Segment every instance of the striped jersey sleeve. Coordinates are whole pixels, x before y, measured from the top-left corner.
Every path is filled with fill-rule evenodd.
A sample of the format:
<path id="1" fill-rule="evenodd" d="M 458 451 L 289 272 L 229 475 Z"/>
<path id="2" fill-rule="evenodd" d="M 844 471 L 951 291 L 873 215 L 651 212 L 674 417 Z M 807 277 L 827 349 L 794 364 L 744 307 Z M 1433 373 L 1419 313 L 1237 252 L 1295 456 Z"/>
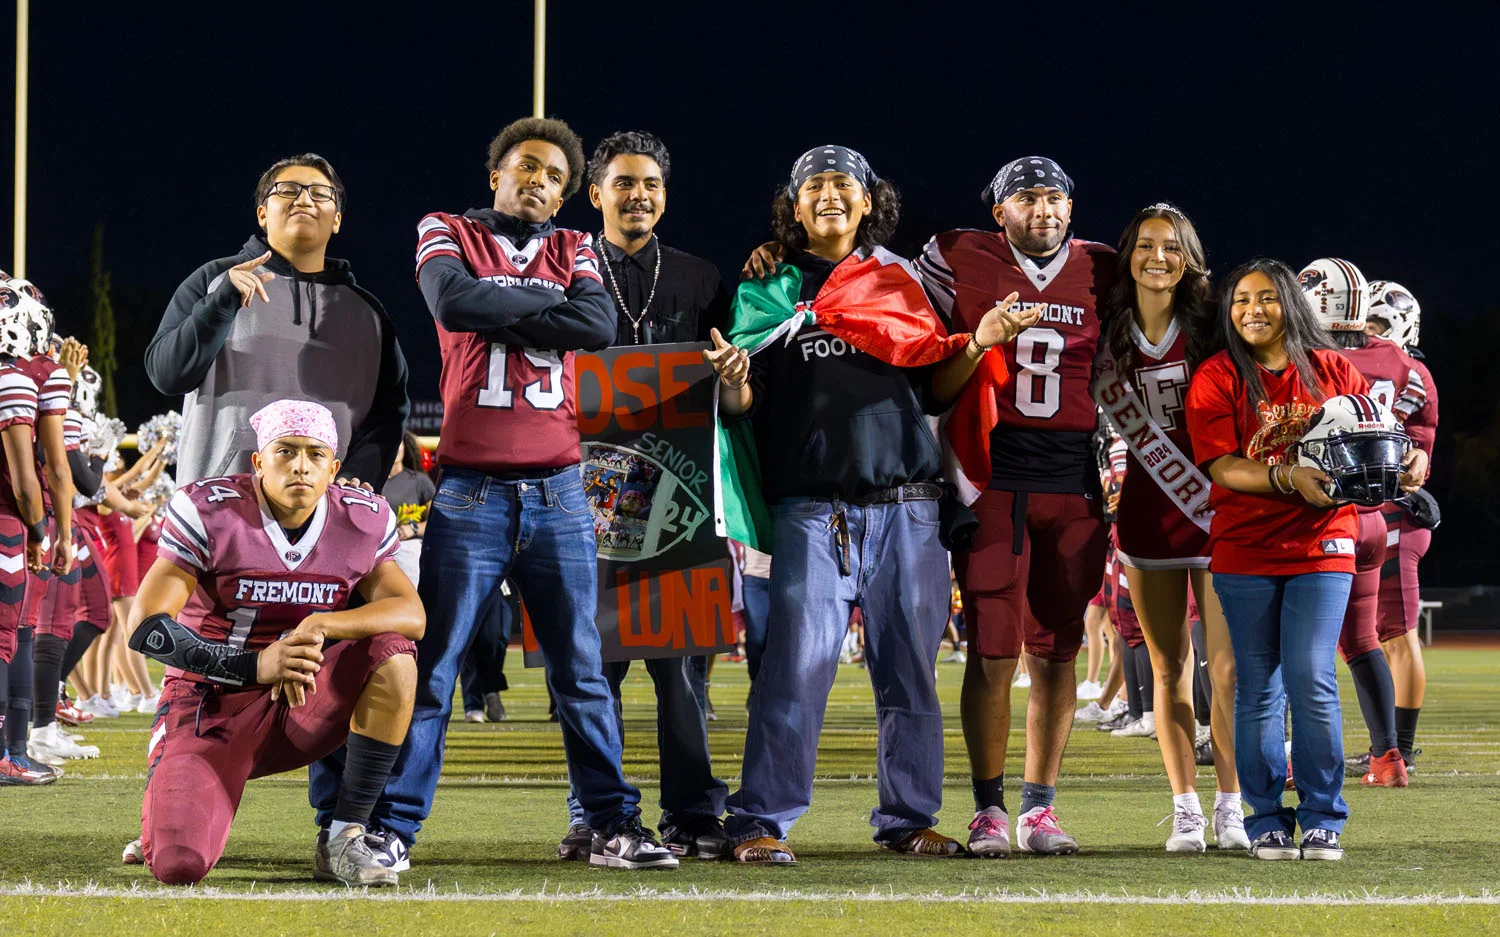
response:
<path id="1" fill-rule="evenodd" d="M 34 425 L 37 414 L 38 395 L 36 385 L 27 374 L 9 365 L 0 367 L 0 429 L 17 424 Z"/>
<path id="2" fill-rule="evenodd" d="M 65 368 L 60 365 L 53 368 L 38 392 L 38 416 L 65 415 L 71 405 L 72 381 Z"/>
<path id="3" fill-rule="evenodd" d="M 451 216 L 441 213 L 432 213 L 423 217 L 417 226 L 418 238 L 416 253 L 415 269 L 418 277 L 424 264 L 433 257 L 442 256 L 452 257 L 462 262 L 464 258 L 459 244 L 451 227 Z"/>
<path id="4" fill-rule="evenodd" d="M 1391 409 L 1404 423 L 1426 403 L 1427 396 L 1426 384 L 1422 376 L 1416 368 L 1410 368 L 1408 372 L 1406 383 L 1397 398 L 1392 403 Z"/>
<path id="5" fill-rule="evenodd" d="M 400 541 L 397 531 L 396 513 L 386 503 L 385 510 L 385 529 L 376 553 L 373 568 L 388 560 L 394 559 L 400 548 Z"/>
<path id="6" fill-rule="evenodd" d="M 206 572 L 211 566 L 211 545 L 202 517 L 189 495 L 189 489 L 185 488 L 175 492 L 168 504 L 158 540 L 158 556 L 192 573 Z"/>
<path id="7" fill-rule="evenodd" d="M 927 242 L 915 263 L 916 270 L 934 308 L 946 322 L 951 323 L 954 303 L 956 295 L 954 274 L 944 257 L 936 235 Z"/>
<path id="8" fill-rule="evenodd" d="M 85 421 L 81 414 L 76 409 L 69 409 L 64 418 L 64 446 L 66 451 L 75 451 L 82 447 L 85 435 Z"/>
<path id="9" fill-rule="evenodd" d="M 602 284 L 597 255 L 594 248 L 592 235 L 586 235 L 580 239 L 575 251 L 573 270 L 573 278 L 582 277 L 589 278 Z"/>

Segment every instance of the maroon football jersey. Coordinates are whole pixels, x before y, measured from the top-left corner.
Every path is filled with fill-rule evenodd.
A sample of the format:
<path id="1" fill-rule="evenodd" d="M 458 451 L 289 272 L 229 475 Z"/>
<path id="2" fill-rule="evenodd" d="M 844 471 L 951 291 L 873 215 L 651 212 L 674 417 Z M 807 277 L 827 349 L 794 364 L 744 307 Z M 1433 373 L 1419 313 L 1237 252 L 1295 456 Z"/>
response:
<path id="1" fill-rule="evenodd" d="M 198 587 L 178 618 L 203 637 L 256 651 L 269 645 L 312 613 L 345 609 L 355 586 L 379 564 L 394 557 L 399 547 L 394 514 L 385 500 L 360 488 L 331 485 L 295 544 L 269 511 L 254 475 L 244 474 L 202 480 L 179 489 L 172 497 L 160 532 L 158 555 L 197 577 Z"/>
<path id="2" fill-rule="evenodd" d="M 580 461 L 573 352 L 518 347 L 486 341 L 480 333 L 449 331 L 435 322 L 442 358 L 440 390 L 444 405 L 443 434 L 436 454 L 437 462 L 490 472 L 562 467 Z M 561 228 L 544 237 L 534 237 L 521 247 L 472 218 L 438 212 L 425 216 L 418 225 L 417 272 L 433 257 L 446 256 L 461 260 L 475 277 L 502 285 L 521 285 L 565 291 L 576 278 L 585 277 L 601 282 L 590 234 Z"/>
<path id="3" fill-rule="evenodd" d="M 46 355 L 36 355 L 25 359 L 18 359 L 17 365 L 29 375 L 37 389 L 37 418 L 49 416 L 64 416 L 70 406 L 72 390 L 72 381 L 65 368 Z M 43 469 L 44 459 L 40 438 L 35 441 L 37 474 L 43 497 L 44 506 L 50 514 L 52 506 L 51 495 Z"/>
<path id="4" fill-rule="evenodd" d="M 1389 408 L 1402 423 L 1415 444 L 1431 455 L 1437 420 L 1436 390 L 1425 366 L 1410 356 L 1396 344 L 1383 338 L 1369 337 L 1366 347 L 1341 349 L 1370 384 L 1369 395 Z"/>
<path id="5" fill-rule="evenodd" d="M 961 229 L 932 237 L 916 265 L 939 313 L 946 317 L 954 331 L 972 331 L 986 312 L 1012 292 L 1020 293 L 1017 308 L 1043 306 L 1040 321 L 1003 348 L 1010 380 L 998 395 L 999 425 L 1041 431 L 1093 432 L 1097 422 L 1090 387 L 1093 363 L 1100 332 L 1097 308 L 1113 275 L 1115 251 L 1105 245 L 1075 238 L 1043 265 L 1013 249 L 1003 232 Z"/>
<path id="6" fill-rule="evenodd" d="M 1207 568 L 1209 559 L 1208 534 L 1178 507 L 1131 451 L 1120 497 L 1117 526 L 1120 552 L 1125 563 L 1139 569 L 1186 568 Z M 1175 317 L 1159 344 L 1151 345 L 1137 325 L 1131 322 L 1130 331 L 1137 350 L 1137 364 L 1129 380 L 1149 414 L 1180 452 L 1190 458 L 1193 451 L 1183 408 L 1191 379 L 1187 358 L 1187 335 Z"/>
<path id="7" fill-rule="evenodd" d="M 1413 357 L 1411 360 L 1425 396 L 1425 404 L 1405 420 L 1404 427 L 1416 445 L 1428 453 L 1429 460 L 1432 456 L 1439 416 L 1438 395 L 1437 388 L 1428 368 L 1423 360 Z"/>
<path id="8" fill-rule="evenodd" d="M 0 363 L 0 430 L 16 425 L 34 426 L 37 412 L 37 387 L 28 373 L 16 365 L 15 359 Z M 18 518 L 19 513 L 14 494 L 9 459 L 0 454 L 0 512 Z"/>

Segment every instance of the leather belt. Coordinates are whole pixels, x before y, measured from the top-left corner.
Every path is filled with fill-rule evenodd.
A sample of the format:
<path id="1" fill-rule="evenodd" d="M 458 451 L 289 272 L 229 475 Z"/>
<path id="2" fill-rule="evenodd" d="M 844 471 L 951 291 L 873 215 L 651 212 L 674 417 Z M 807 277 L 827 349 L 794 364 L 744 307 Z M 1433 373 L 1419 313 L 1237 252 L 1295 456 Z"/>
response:
<path id="1" fill-rule="evenodd" d="M 909 501 L 925 501 L 940 500 L 943 496 L 943 489 L 940 485 L 932 483 L 909 483 L 904 485 L 897 486 L 876 491 L 857 498 L 850 498 L 847 503 L 858 506 L 864 506 L 882 503 L 899 503 Z"/>

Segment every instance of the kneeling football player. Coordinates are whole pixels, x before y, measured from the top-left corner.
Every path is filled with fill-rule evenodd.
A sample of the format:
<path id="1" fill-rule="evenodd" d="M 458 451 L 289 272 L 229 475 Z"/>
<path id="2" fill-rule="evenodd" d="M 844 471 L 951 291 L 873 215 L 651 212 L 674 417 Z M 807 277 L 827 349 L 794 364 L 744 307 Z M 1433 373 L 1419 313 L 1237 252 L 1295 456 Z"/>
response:
<path id="1" fill-rule="evenodd" d="M 356 885 L 395 885 L 398 876 L 374 861 L 364 841 L 365 825 L 408 731 L 415 690 L 415 639 L 422 635 L 426 619 L 414 588 L 394 560 L 398 547 L 394 515 L 384 500 L 361 489 L 330 485 L 339 468 L 337 431 L 330 411 L 315 403 L 282 399 L 250 418 L 258 439 L 253 473 L 201 480 L 175 492 L 160 535 L 159 557 L 142 581 L 131 615 L 132 647 L 169 665 L 150 741 L 140 852 L 155 878 L 171 885 L 202 881 L 221 856 L 247 780 L 304 767 L 348 743 L 342 790 L 331 824 L 318 838 L 315 876 Z M 359 608 L 348 608 L 354 589 L 366 600 Z"/>

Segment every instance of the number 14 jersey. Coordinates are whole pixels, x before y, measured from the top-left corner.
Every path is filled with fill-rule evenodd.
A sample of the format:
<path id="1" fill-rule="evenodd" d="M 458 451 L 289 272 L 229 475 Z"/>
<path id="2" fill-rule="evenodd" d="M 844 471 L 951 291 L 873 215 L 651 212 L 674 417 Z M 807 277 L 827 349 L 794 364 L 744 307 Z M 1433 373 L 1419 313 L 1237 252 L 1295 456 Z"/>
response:
<path id="1" fill-rule="evenodd" d="M 1113 275 L 1116 251 L 1099 243 L 1071 238 L 1051 258 L 1031 258 L 1014 249 L 1003 232 L 960 229 L 932 237 L 916 264 L 936 308 L 946 318 L 952 331 L 973 331 L 986 312 L 1012 292 L 1020 294 L 1015 309 L 1042 307 L 1039 321 L 1002 349 L 1011 378 L 996 394 L 993 429 L 989 443 L 994 475 L 990 488 L 1080 493 L 1099 490 L 1091 437 L 1098 424 L 1090 387 L 1093 363 L 1100 334 L 1098 307 Z"/>
<path id="2" fill-rule="evenodd" d="M 399 549 L 395 517 L 385 499 L 359 488 L 330 485 L 299 538 L 293 543 L 266 505 L 255 475 L 244 474 L 202 480 L 179 489 L 170 500 L 158 543 L 158 556 L 197 576 L 199 585 L 178 618 L 204 638 L 254 650 L 265 648 L 312 613 L 346 609 L 352 590 L 381 563 L 393 558 Z"/>

